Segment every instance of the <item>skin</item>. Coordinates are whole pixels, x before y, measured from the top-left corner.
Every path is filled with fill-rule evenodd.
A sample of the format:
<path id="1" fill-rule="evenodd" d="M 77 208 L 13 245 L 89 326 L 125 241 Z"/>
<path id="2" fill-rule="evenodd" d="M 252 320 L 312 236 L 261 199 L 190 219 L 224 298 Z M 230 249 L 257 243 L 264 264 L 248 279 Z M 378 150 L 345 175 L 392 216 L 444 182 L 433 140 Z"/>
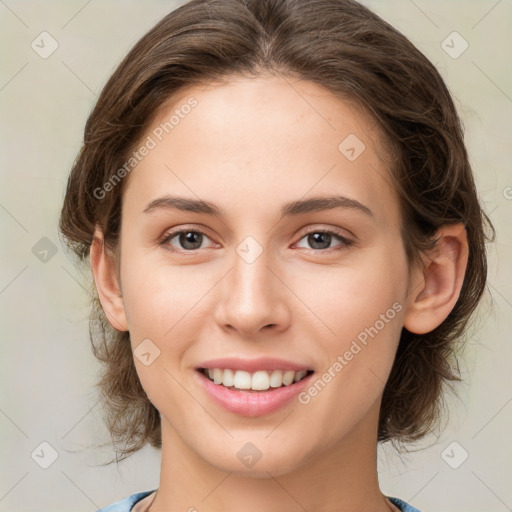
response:
<path id="1" fill-rule="evenodd" d="M 417 334 L 431 331 L 447 317 L 459 295 L 467 262 L 467 241 L 463 226 L 444 226 L 438 246 L 409 274 L 400 228 L 399 200 L 390 185 L 386 153 L 374 121 L 347 101 L 342 101 L 314 83 L 261 75 L 258 79 L 231 77 L 230 82 L 189 87 L 164 105 L 143 139 L 193 95 L 199 103 L 130 173 L 123 197 L 119 276 L 113 259 L 103 249 L 101 231 L 97 229 L 91 251 L 91 265 L 102 304 L 113 327 L 130 332 L 133 350 L 148 337 L 161 352 L 149 367 L 135 358 L 137 372 L 148 397 L 161 414 L 163 442 L 160 485 L 155 496 L 147 497 L 151 512 L 197 510 L 201 512 L 260 511 L 396 511 L 379 489 L 376 466 L 377 422 L 384 386 L 391 370 L 402 326 Z M 296 401 L 271 414 L 249 418 L 230 413 L 211 401 L 197 382 L 194 367 L 203 360 L 227 356 L 254 358 L 261 356 L 279 357 L 306 364 L 321 375 L 347 350 L 357 335 L 376 322 L 395 302 L 403 307 L 315 398 L 305 405 Z M 290 201 L 337 194 L 355 199 L 373 211 L 371 216 L 353 208 L 338 208 L 280 219 L 281 205 Z M 166 193 L 214 203 L 226 213 L 224 218 L 163 208 L 144 213 L 147 204 Z M 200 248 L 187 251 L 178 238 L 160 243 L 172 229 L 201 230 L 204 234 Z M 355 161 L 349 161 L 337 147 L 351 133 L 365 143 L 365 150 Z M 235 250 L 247 236 L 253 236 L 264 252 L 250 265 Z M 263 456 L 251 469 L 242 464 L 236 454 L 247 441 L 253 443 Z M 318 249 L 306 235 L 332 229 L 355 243 L 347 246 L 335 237 Z"/>

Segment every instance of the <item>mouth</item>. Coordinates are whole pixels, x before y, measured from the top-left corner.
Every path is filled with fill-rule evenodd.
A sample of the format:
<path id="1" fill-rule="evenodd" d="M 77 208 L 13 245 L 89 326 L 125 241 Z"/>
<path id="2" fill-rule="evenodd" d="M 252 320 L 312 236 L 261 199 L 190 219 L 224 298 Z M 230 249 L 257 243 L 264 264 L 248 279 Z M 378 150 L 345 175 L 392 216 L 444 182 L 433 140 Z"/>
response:
<path id="1" fill-rule="evenodd" d="M 300 371 L 275 369 L 267 370 L 260 370 L 253 372 L 224 368 L 197 368 L 197 371 L 203 375 L 213 383 L 235 391 L 254 392 L 271 391 L 276 389 L 288 387 L 303 380 L 313 374 L 314 370 L 298 370 Z"/>

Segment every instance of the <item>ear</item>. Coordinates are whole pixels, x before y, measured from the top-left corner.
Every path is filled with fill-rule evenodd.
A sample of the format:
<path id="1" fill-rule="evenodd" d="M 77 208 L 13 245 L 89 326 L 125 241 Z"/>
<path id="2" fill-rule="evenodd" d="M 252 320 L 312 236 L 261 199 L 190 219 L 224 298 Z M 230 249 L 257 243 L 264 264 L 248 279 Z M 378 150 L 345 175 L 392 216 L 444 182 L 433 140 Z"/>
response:
<path id="1" fill-rule="evenodd" d="M 433 330 L 443 322 L 452 310 L 458 299 L 463 284 L 468 258 L 468 249 L 466 228 L 461 224 L 442 226 L 435 235 L 438 240 L 435 247 L 422 256 L 424 267 L 416 272 L 414 282 L 418 283 L 409 294 L 404 317 L 404 327 L 411 332 L 418 334 L 424 334 Z"/>
<path id="2" fill-rule="evenodd" d="M 104 245 L 104 240 L 103 235 L 100 229 L 96 228 L 90 250 L 90 263 L 96 286 L 98 292 L 98 296 L 110 324 L 119 331 L 128 331 L 128 327 L 126 317 L 121 291 L 116 273 L 115 263 L 112 255 L 108 254 Z"/>

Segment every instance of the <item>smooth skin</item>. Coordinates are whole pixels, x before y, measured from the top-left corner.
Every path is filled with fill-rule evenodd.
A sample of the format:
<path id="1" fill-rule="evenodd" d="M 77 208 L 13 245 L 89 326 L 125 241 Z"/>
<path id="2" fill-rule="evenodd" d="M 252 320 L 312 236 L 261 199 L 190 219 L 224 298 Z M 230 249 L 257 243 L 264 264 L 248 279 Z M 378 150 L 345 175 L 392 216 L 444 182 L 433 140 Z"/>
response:
<path id="1" fill-rule="evenodd" d="M 149 367 L 134 359 L 144 390 L 161 415 L 163 439 L 160 487 L 146 502 L 152 512 L 179 512 L 195 507 L 199 512 L 358 511 L 386 512 L 397 509 L 380 492 L 376 468 L 378 415 L 384 386 L 390 372 L 403 326 L 414 333 L 426 333 L 440 325 L 455 305 L 462 285 L 469 251 L 463 225 L 444 226 L 438 246 L 409 274 L 400 228 L 399 204 L 387 168 L 389 159 L 375 122 L 359 109 L 311 82 L 267 75 L 256 78 L 232 77 L 227 82 L 186 88 L 164 105 L 142 140 L 192 96 L 199 102 L 142 160 L 129 176 L 123 199 L 119 262 L 104 250 L 101 231 L 97 228 L 89 259 L 101 302 L 113 328 L 129 332 L 133 349 L 149 338 L 161 352 Z M 257 417 L 244 417 L 227 411 L 211 401 L 198 382 L 194 368 L 203 360 L 229 356 L 252 359 L 262 356 L 278 357 L 309 365 L 320 376 L 348 349 L 356 336 L 378 320 L 396 302 L 403 308 L 306 406 L 295 400 L 277 412 Z M 281 207 L 287 202 L 341 194 L 370 208 L 371 215 L 357 208 L 338 208 L 281 217 Z M 212 203 L 222 210 L 223 217 L 162 207 L 143 212 L 149 203 L 167 194 Z M 351 133 L 366 145 L 360 156 L 351 162 L 337 147 Z M 261 246 L 262 254 L 250 264 L 239 255 L 236 247 L 250 235 Z M 263 454 L 251 469 L 242 464 L 236 454 L 249 441 Z M 191 238 L 165 237 L 178 229 L 203 232 Z M 333 235 L 318 239 L 306 235 L 334 229 L 352 245 Z"/>

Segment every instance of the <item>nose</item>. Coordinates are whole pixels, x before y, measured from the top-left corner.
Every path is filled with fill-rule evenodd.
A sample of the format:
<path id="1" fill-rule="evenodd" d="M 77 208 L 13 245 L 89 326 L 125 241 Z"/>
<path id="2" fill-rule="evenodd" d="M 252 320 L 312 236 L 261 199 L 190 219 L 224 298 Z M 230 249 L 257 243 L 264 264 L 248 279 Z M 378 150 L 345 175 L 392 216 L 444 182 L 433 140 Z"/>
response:
<path id="1" fill-rule="evenodd" d="M 248 262 L 235 252 L 233 262 L 233 267 L 221 284 L 219 301 L 216 310 L 216 319 L 219 326 L 226 330 L 235 330 L 240 335 L 246 337 L 253 337 L 261 334 L 267 335 L 271 332 L 282 332 L 288 328 L 290 320 L 289 302 L 292 295 L 277 267 L 272 264 L 265 249 L 255 261 Z"/>

